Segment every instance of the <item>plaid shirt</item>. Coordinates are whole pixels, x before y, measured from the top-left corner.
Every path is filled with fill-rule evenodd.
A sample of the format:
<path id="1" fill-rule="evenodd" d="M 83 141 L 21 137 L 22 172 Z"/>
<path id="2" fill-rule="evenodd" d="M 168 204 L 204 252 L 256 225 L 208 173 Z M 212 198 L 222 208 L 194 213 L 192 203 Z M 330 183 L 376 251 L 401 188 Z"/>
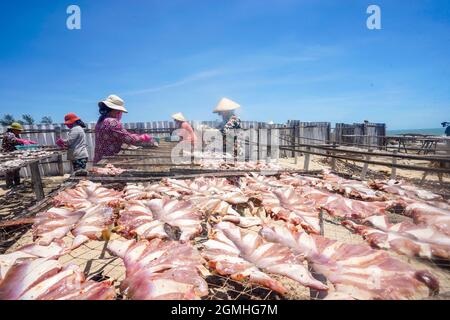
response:
<path id="1" fill-rule="evenodd" d="M 122 144 L 128 144 L 133 145 L 139 142 L 142 142 L 142 136 L 140 135 L 130 133 L 122 127 L 120 121 L 114 118 L 105 118 L 104 120 L 98 123 L 95 128 L 95 153 L 93 162 L 96 163 L 100 161 L 104 156 L 110 156 L 118 154 L 121 149 Z"/>
<path id="2" fill-rule="evenodd" d="M 16 150 L 15 146 L 24 144 L 18 140 L 20 138 L 17 136 L 12 132 L 7 132 L 3 134 L 2 149 L 5 152 L 11 152 Z"/>
<path id="3" fill-rule="evenodd" d="M 235 115 L 231 117 L 224 126 L 222 130 L 222 131 L 225 135 L 229 130 L 236 129 L 241 129 L 241 120 Z"/>

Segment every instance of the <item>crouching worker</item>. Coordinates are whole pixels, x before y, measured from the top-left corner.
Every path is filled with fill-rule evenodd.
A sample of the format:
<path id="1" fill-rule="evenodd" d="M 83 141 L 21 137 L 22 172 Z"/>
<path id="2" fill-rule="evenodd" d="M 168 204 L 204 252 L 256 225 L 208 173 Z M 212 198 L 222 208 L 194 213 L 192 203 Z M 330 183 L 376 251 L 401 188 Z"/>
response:
<path id="1" fill-rule="evenodd" d="M 26 145 L 37 144 L 37 142 L 31 140 L 21 139 L 20 135 L 23 130 L 22 124 L 14 122 L 9 126 L 3 136 L 2 147 L 2 152 L 12 152 L 16 150 L 16 146 L 21 145 Z M 12 188 L 12 187 L 20 185 L 20 169 L 14 169 L 6 172 L 6 182 L 7 188 Z"/>
<path id="2" fill-rule="evenodd" d="M 141 143 L 150 143 L 156 146 L 158 146 L 157 142 L 150 135 L 146 134 L 139 135 L 130 133 L 125 129 L 123 127 L 121 121 L 123 113 L 128 113 L 123 100 L 119 97 L 115 95 L 110 95 L 107 99 L 100 102 L 98 104 L 100 116 L 95 128 L 95 147 L 94 164 L 98 163 L 103 157 L 116 155 L 120 152 L 122 144 L 135 145 Z"/>
<path id="3" fill-rule="evenodd" d="M 86 167 L 88 160 L 88 151 L 87 147 L 86 136 L 84 130 L 86 126 L 82 120 L 78 116 L 73 113 L 70 113 L 65 116 L 65 120 L 64 124 L 70 129 L 68 134 L 68 138 L 64 140 L 60 138 L 56 142 L 59 146 L 68 150 L 67 155 L 68 160 L 72 161 L 73 169 L 75 175 L 87 175 Z"/>

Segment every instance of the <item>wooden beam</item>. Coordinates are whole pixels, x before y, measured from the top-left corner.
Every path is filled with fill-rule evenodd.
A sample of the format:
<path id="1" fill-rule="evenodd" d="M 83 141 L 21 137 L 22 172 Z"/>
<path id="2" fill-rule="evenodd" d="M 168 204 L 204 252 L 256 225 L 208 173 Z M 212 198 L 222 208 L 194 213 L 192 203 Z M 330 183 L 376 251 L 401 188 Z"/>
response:
<path id="1" fill-rule="evenodd" d="M 307 152 L 310 152 L 311 148 L 309 146 L 307 147 L 306 148 L 304 162 L 304 166 L 303 170 L 306 171 L 310 170 L 309 169 L 310 157 L 310 153 Z"/>
<path id="2" fill-rule="evenodd" d="M 31 179 L 34 192 L 36 196 L 36 199 L 39 201 L 45 198 L 44 190 L 43 188 L 42 179 L 39 168 L 39 163 L 40 162 L 37 161 L 30 163 L 29 168 L 30 166 L 31 175 Z"/>
<path id="3" fill-rule="evenodd" d="M 370 155 L 366 155 L 366 162 L 364 162 L 363 168 L 361 174 L 361 180 L 365 180 L 368 169 L 369 164 L 368 161 L 370 161 Z M 368 151 L 369 153 L 373 151 L 370 148 Z"/>
<path id="4" fill-rule="evenodd" d="M 395 167 L 397 163 L 397 158 L 394 156 L 393 155 L 392 161 L 392 165 L 393 165 L 391 169 L 391 178 L 392 180 L 396 180 L 396 176 L 397 176 L 396 174 L 397 168 Z M 397 152 L 398 151 L 394 150 L 393 154 L 397 154 Z"/>

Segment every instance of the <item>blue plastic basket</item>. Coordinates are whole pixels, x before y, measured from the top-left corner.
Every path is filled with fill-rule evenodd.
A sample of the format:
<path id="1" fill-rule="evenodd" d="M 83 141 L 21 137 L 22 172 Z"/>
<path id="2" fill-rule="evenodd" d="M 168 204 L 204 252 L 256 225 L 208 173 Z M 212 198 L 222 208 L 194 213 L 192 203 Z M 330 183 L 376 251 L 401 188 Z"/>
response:
<path id="1" fill-rule="evenodd" d="M 40 147 L 38 144 L 33 144 L 31 145 L 18 145 L 14 147 L 18 150 L 31 150 L 36 149 Z"/>

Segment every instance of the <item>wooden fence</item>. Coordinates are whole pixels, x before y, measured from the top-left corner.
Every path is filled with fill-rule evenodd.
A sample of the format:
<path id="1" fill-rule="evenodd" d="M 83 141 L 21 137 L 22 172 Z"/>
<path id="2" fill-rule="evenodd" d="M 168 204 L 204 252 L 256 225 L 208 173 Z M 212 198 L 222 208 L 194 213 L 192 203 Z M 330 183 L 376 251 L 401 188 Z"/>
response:
<path id="1" fill-rule="evenodd" d="M 259 134 L 251 137 L 252 143 L 256 142 L 269 145 L 275 144 L 274 139 L 278 140 L 278 145 L 282 147 L 304 144 L 318 145 L 333 142 L 340 144 L 351 144 L 356 143 L 376 145 L 381 145 L 384 141 L 378 136 L 385 136 L 385 125 L 368 123 L 351 125 L 338 123 L 333 135 L 330 122 L 302 122 L 298 120 L 290 120 L 285 124 L 269 124 L 264 122 L 250 121 L 242 121 L 242 129 L 268 129 L 267 139 Z M 37 141 L 40 145 L 55 145 L 58 137 L 67 138 L 68 129 L 62 124 L 55 124 L 51 125 L 24 125 L 23 138 Z M 124 128 L 132 132 L 141 133 L 146 132 L 161 138 L 168 137 L 175 128 L 175 123 L 171 121 L 155 121 L 151 122 L 138 122 L 124 123 Z M 88 123 L 86 130 L 86 136 L 88 145 L 89 159 L 93 159 L 95 146 L 95 123 Z M 41 166 L 41 174 L 46 175 L 57 175 L 59 171 L 57 163 L 50 162 Z M 282 148 L 279 152 L 278 147 L 275 152 L 271 149 L 270 153 L 273 160 L 279 157 L 294 157 L 295 152 Z M 220 126 L 220 121 L 191 121 L 192 128 L 197 129 L 204 125 L 213 128 Z M 71 173 L 71 165 L 64 157 L 64 173 Z M 267 146 L 260 149 L 253 158 L 262 158 L 266 151 Z M 28 169 L 23 169 L 22 175 L 29 176 Z M 0 126 L 0 133 L 6 129 Z M 316 149 L 316 152 L 323 153 L 323 150 Z M 348 135 L 353 135 L 356 137 L 344 137 Z M 363 135 L 368 136 L 362 138 L 357 135 Z"/>
<path id="2" fill-rule="evenodd" d="M 336 123 L 334 134 L 334 140 L 337 144 L 350 145 L 364 145 L 378 147 L 384 146 L 385 143 L 384 138 L 386 135 L 386 125 L 381 123 L 367 123 L 356 123 L 352 124 Z"/>

